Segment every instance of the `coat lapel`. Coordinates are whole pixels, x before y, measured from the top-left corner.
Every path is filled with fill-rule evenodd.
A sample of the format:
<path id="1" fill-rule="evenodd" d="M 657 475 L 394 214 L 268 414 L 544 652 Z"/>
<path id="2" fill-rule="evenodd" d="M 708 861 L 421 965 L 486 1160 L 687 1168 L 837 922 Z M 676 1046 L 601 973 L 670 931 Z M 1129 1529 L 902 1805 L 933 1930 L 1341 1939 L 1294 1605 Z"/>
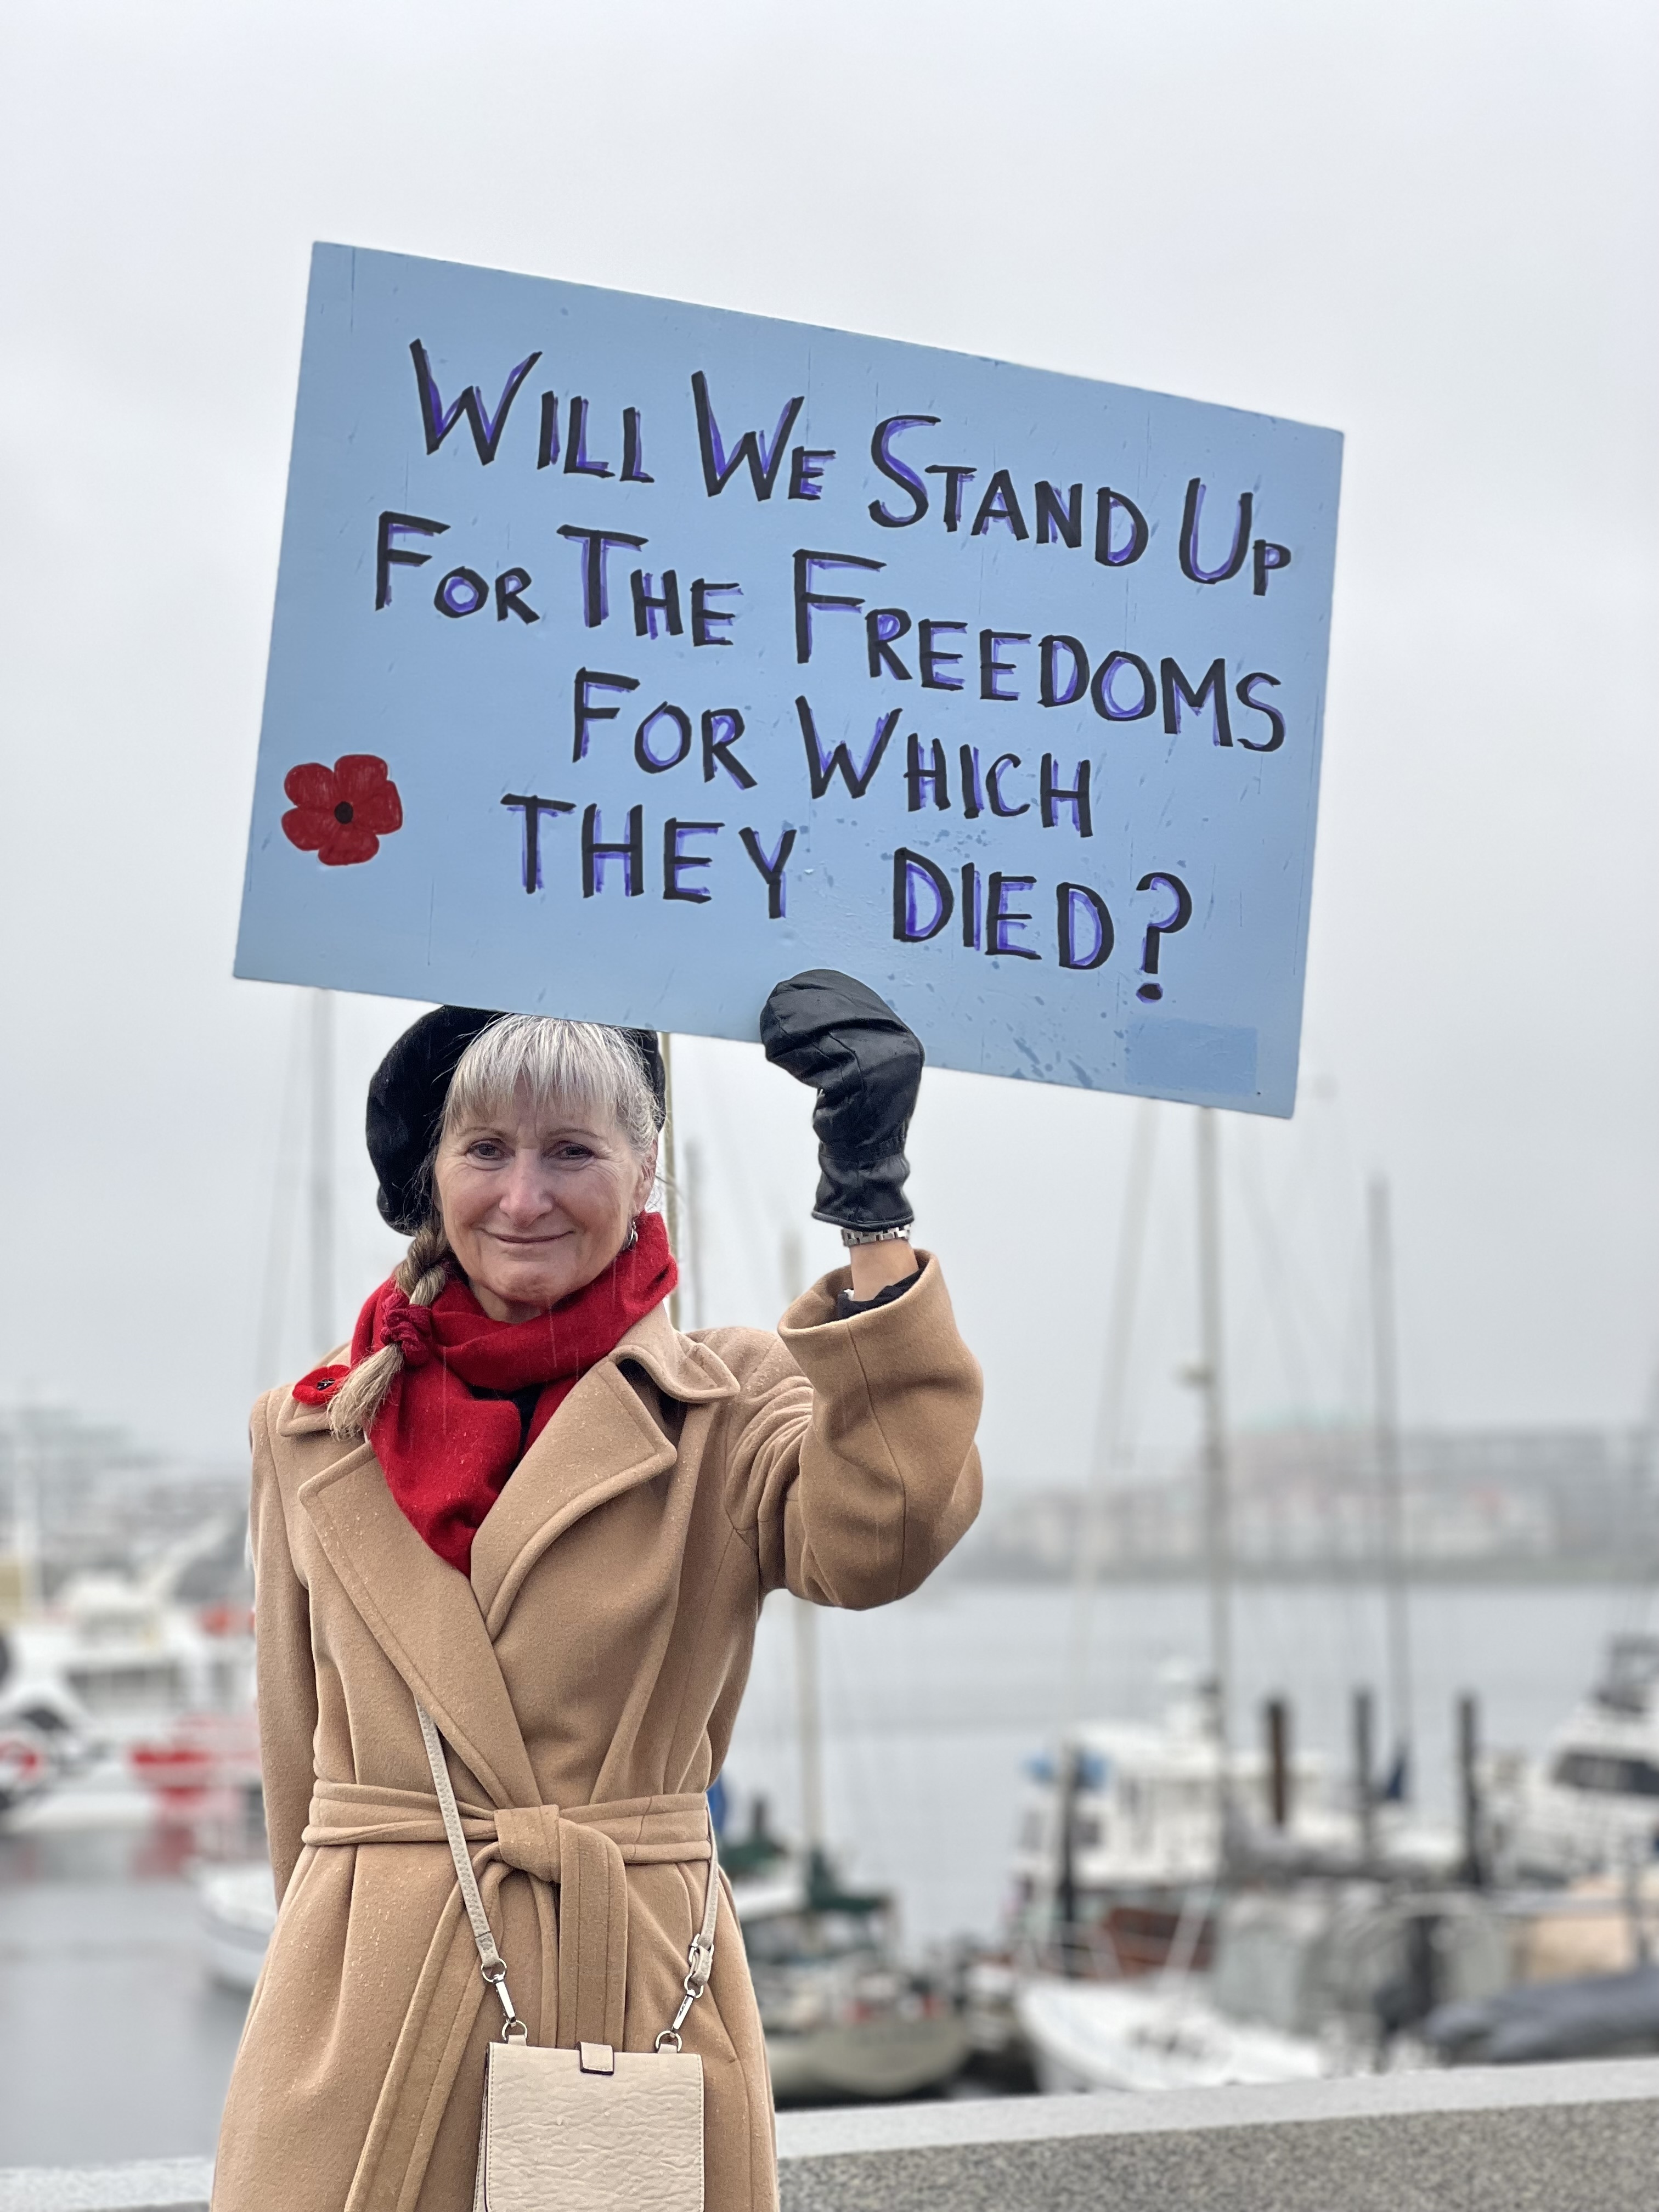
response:
<path id="1" fill-rule="evenodd" d="M 416 1698 L 426 1705 L 449 1744 L 498 1805 L 533 1804 L 538 1797 L 534 1776 L 489 1633 L 470 1583 L 426 1545 L 394 1501 L 372 1449 L 365 1441 L 301 1484 L 296 1496 L 353 1605 Z"/>
<path id="2" fill-rule="evenodd" d="M 722 1361 L 706 1346 L 678 1334 L 659 1305 L 631 1328 L 615 1349 L 577 1383 L 525 1456 L 477 1532 L 471 1553 L 471 1583 L 489 1636 L 497 1635 L 526 1576 L 550 1545 L 593 1508 L 660 1474 L 675 1463 L 676 1449 L 622 1370 L 630 1363 L 643 1370 L 666 1395 L 685 1404 L 709 1402 L 735 1395 L 739 1386 Z"/>

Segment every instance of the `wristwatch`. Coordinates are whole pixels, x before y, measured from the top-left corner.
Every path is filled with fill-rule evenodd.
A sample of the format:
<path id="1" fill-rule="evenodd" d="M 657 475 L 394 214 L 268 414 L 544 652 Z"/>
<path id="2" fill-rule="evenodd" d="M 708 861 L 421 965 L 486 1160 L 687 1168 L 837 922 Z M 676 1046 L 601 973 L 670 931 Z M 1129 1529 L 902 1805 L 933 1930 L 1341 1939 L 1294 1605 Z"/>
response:
<path id="1" fill-rule="evenodd" d="M 912 1223 L 888 1228 L 864 1230 L 842 1227 L 840 1232 L 842 1244 L 848 1249 L 891 1241 L 910 1241 Z"/>

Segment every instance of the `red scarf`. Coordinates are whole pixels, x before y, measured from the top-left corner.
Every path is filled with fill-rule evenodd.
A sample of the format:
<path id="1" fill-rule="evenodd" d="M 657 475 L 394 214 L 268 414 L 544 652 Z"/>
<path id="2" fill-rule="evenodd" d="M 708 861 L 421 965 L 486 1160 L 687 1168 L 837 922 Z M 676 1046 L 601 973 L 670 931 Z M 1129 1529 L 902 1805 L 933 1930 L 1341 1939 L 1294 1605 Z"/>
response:
<path id="1" fill-rule="evenodd" d="M 373 1293 L 360 1314 L 351 1346 L 352 1365 L 389 1342 L 404 1351 L 404 1368 L 369 1430 L 369 1437 L 397 1504 L 428 1545 L 463 1574 L 469 1572 L 472 1539 L 522 1455 L 520 1413 L 510 1399 L 477 1399 L 468 1385 L 507 1393 L 542 1384 L 526 1442 L 532 1443 L 582 1375 L 611 1352 L 631 1327 L 669 1296 L 678 1277 L 660 1214 L 641 1215 L 637 1238 L 597 1279 L 531 1321 L 511 1325 L 488 1317 L 465 1282 L 453 1279 L 429 1309 L 412 1306 L 392 1279 Z"/>

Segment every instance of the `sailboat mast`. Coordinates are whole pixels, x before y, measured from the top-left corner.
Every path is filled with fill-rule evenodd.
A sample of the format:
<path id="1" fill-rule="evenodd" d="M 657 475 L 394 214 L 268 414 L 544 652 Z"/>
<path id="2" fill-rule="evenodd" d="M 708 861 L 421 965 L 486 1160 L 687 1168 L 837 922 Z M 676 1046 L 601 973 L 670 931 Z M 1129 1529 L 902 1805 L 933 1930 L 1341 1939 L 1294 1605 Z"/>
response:
<path id="1" fill-rule="evenodd" d="M 1091 1617 L 1102 1559 L 1107 1503 L 1123 1457 L 1130 1358 L 1145 1247 L 1158 1126 L 1157 1102 L 1142 1099 L 1137 1110 L 1126 1182 L 1094 1432 L 1073 1568 L 1071 1624 L 1062 1719 L 1068 1729 L 1081 1722 L 1085 1708 Z"/>
<path id="2" fill-rule="evenodd" d="M 802 1599 L 793 1600 L 801 1787 L 801 1812 L 803 1840 L 811 1861 L 821 1858 L 825 1844 L 822 1740 L 817 1620 L 815 1607 Z"/>
<path id="3" fill-rule="evenodd" d="M 669 1245 L 678 1260 L 679 1254 L 679 1198 L 676 1164 L 676 1139 L 674 1119 L 672 1035 L 663 1031 L 658 1034 L 665 1080 L 665 1118 L 660 1162 Z M 681 1299 L 678 1283 L 667 1300 L 671 1326 L 679 1328 L 681 1318 Z"/>
<path id="4" fill-rule="evenodd" d="M 43 1598 L 41 1565 L 42 1545 L 40 1482 L 41 1422 L 39 1409 L 24 1405 L 18 1409 L 14 1431 L 12 1542 L 17 1577 L 17 1603 L 20 1618 L 27 1621 L 39 1613 Z"/>
<path id="5" fill-rule="evenodd" d="M 1198 1249 L 1201 1361 L 1197 1378 L 1201 1397 L 1203 1497 L 1210 1653 L 1224 1820 L 1228 1798 L 1232 1659 L 1232 1602 L 1229 1482 L 1225 1405 L 1218 1122 L 1214 1109 L 1200 1108 L 1197 1121 Z"/>
<path id="6" fill-rule="evenodd" d="M 310 993 L 311 1054 L 309 1221 L 310 1230 L 310 1325 L 313 1357 L 320 1357 L 334 1345 L 335 1234 L 334 1073 L 334 1012 L 331 994 L 319 988 Z"/>
<path id="7" fill-rule="evenodd" d="M 686 1145 L 686 1165 L 684 1176 L 684 1217 L 690 1247 L 684 1267 L 687 1310 L 684 1316 L 687 1325 L 694 1328 L 707 1325 L 708 1310 L 703 1251 L 704 1220 L 702 1210 L 702 1151 L 695 1139 Z"/>
<path id="8" fill-rule="evenodd" d="M 1412 1784 L 1413 1726 L 1409 1606 L 1406 1565 L 1403 1491 L 1400 1442 L 1398 1364 L 1390 1188 L 1386 1176 L 1373 1176 L 1368 1188 L 1369 1273 L 1373 1361 L 1375 1452 L 1380 1494 L 1387 1661 L 1395 1752 L 1407 1796 Z"/>

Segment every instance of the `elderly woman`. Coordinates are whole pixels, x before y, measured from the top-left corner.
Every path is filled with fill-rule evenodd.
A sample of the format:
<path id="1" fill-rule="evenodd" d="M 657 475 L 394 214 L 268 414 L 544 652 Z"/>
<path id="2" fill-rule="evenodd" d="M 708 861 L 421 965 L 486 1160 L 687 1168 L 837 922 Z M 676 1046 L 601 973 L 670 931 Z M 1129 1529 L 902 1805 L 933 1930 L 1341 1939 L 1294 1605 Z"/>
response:
<path id="1" fill-rule="evenodd" d="M 348 1353 L 258 1404 L 252 1425 L 259 1719 L 271 1856 L 281 1910 L 228 2093 L 215 2188 L 217 2212 L 460 2212 L 472 2199 L 486 2051 L 501 2026 L 462 1905 L 417 1708 L 430 1715 L 515 2005 L 533 2044 L 648 2051 L 677 2011 L 710 1868 L 705 1793 L 725 1759 L 766 1593 L 865 1608 L 913 1591 L 965 1531 L 978 1508 L 979 1370 L 958 1337 L 937 1261 L 909 1247 L 903 1142 L 922 1067 L 921 1046 L 878 997 L 846 977 L 816 970 L 775 990 L 762 1020 L 768 1056 L 817 1091 L 818 1218 L 841 1226 L 850 1262 L 799 1297 L 774 1334 L 729 1327 L 678 1334 L 664 1306 L 677 1275 L 660 1216 L 647 1211 L 664 1112 L 661 1064 L 652 1033 L 441 1007 L 395 1043 L 370 1088 L 368 1135 L 386 1219 L 412 1238 L 404 1261 L 363 1307 Z M 706 2202 L 711 2212 L 758 2212 L 776 2203 L 772 2110 L 763 2037 L 736 1919 L 720 1897 L 708 1987 L 683 2028 L 703 2069 Z"/>

